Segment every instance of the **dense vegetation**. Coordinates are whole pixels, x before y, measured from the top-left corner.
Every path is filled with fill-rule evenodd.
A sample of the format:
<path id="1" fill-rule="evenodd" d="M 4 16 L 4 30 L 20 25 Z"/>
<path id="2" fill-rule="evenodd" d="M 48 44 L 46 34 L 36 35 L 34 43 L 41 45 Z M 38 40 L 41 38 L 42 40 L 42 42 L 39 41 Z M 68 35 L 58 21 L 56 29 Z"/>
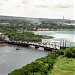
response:
<path id="1" fill-rule="evenodd" d="M 67 55 L 66 57 L 67 53 L 66 51 L 70 51 L 68 50 L 73 51 L 74 51 L 73 54 L 75 51 L 75 47 L 69 47 L 71 48 L 67 48 L 64 50 L 58 50 L 57 52 L 53 53 L 49 53 L 46 57 L 40 58 L 33 62 L 29 64 L 28 64 L 20 69 L 18 69 L 8 74 L 9 75 L 63 75 L 61 74 L 68 75 L 74 75 L 75 73 L 75 67 L 74 63 L 75 61 L 74 56 L 71 55 L 71 59 L 70 57 L 69 59 Z"/>
<path id="2" fill-rule="evenodd" d="M 54 23 L 42 23 L 41 25 L 37 25 L 36 28 L 49 28 L 49 30 L 68 30 L 66 29 L 70 30 L 74 30 L 75 28 L 75 26 L 73 25 L 67 25 Z"/>
<path id="3" fill-rule="evenodd" d="M 24 32 L 22 31 L 23 32 L 19 31 L 21 32 L 16 31 L 20 28 L 18 27 L 10 26 L 12 27 L 8 26 L 0 26 L 0 32 L 2 32 L 6 34 L 7 34 L 11 41 L 12 40 L 16 40 L 19 41 L 17 40 L 26 41 L 31 41 L 38 42 L 43 41 L 40 39 L 45 38 L 52 38 L 54 37 L 43 35 L 37 35 L 31 32 L 27 31 Z"/>
<path id="4" fill-rule="evenodd" d="M 49 30 L 67 30 L 65 29 L 74 30 L 75 28 L 75 26 L 71 24 L 71 21 L 69 20 L 62 20 L 64 19 L 57 20 L 53 20 L 53 21 L 49 19 L 32 19 L 30 20 L 20 19 L 16 18 L 16 19 L 11 18 L 13 19 L 8 18 L 6 19 L 0 19 L 0 26 L 10 26 L 19 27 L 25 30 L 30 30 L 30 31 L 34 29 L 32 28 L 36 28 L 36 30 L 39 28 L 49 28 Z M 1 24 L 3 23 L 9 23 L 7 24 Z M 69 25 L 67 25 L 68 22 Z M 39 21 L 38 22 L 38 20 L 39 20 Z"/>
<path id="5" fill-rule="evenodd" d="M 75 58 L 75 47 L 69 47 L 71 48 L 67 48 L 64 52 L 65 56 L 69 58 Z"/>
<path id="6" fill-rule="evenodd" d="M 55 59 L 56 59 L 58 55 L 55 53 L 51 53 L 49 54 L 48 55 L 48 56 L 40 58 L 33 62 L 29 64 L 28 64 L 20 69 L 18 69 L 14 71 L 13 72 L 8 74 L 9 75 L 48 75 L 48 74 L 51 70 L 53 67 L 53 63 L 54 65 Z"/>

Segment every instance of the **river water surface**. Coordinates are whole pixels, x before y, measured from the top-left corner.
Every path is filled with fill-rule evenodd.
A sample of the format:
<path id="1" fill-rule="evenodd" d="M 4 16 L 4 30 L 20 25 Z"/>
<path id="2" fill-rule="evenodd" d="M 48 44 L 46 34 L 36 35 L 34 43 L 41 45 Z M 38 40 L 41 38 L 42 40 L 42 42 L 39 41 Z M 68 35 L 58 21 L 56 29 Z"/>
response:
<path id="1" fill-rule="evenodd" d="M 44 39 L 41 41 L 46 42 L 50 42 L 55 40 L 56 41 L 60 40 L 60 41 L 64 39 L 65 40 L 67 41 L 67 45 L 70 46 L 68 45 L 75 46 L 75 31 L 34 31 L 35 34 L 45 35 L 52 36 L 55 38 L 53 39 Z"/>
<path id="2" fill-rule="evenodd" d="M 43 57 L 47 55 L 47 52 L 38 50 L 30 49 L 25 48 L 21 47 L 19 48 L 22 49 L 17 51 L 16 48 L 16 46 L 0 46 L 0 75 L 6 75 L 10 72 L 16 69 L 20 68 L 29 63 L 35 60 L 35 59 Z"/>

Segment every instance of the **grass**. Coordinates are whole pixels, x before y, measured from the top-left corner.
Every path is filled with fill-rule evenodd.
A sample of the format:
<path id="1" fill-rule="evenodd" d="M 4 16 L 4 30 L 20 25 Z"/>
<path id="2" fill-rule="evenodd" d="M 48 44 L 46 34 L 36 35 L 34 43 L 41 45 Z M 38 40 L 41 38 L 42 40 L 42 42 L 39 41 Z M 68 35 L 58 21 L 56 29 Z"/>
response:
<path id="1" fill-rule="evenodd" d="M 50 74 L 49 72 L 49 75 L 75 75 L 75 59 L 73 58 L 67 58 L 63 56 L 59 56 L 56 60 L 56 61 L 52 70 Z"/>

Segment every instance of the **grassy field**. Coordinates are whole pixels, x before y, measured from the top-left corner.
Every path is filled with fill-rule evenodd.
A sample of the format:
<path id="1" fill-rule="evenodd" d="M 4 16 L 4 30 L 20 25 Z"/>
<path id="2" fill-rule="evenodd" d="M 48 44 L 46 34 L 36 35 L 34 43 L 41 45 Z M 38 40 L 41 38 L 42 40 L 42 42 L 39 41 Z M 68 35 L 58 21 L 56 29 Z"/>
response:
<path id="1" fill-rule="evenodd" d="M 56 61 L 52 70 L 50 74 L 49 72 L 49 75 L 75 75 L 75 59 L 73 58 L 67 58 L 63 56 L 59 56 L 56 60 Z"/>

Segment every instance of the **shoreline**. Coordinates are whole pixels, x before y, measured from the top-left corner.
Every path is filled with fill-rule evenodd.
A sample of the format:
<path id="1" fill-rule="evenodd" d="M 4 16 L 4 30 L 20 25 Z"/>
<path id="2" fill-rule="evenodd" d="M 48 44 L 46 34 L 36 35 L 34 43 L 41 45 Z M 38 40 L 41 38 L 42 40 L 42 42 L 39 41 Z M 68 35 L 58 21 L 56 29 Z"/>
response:
<path id="1" fill-rule="evenodd" d="M 32 30 L 27 32 L 36 31 L 75 31 L 75 29 L 69 30 L 71 29 L 65 29 L 61 30 Z"/>

